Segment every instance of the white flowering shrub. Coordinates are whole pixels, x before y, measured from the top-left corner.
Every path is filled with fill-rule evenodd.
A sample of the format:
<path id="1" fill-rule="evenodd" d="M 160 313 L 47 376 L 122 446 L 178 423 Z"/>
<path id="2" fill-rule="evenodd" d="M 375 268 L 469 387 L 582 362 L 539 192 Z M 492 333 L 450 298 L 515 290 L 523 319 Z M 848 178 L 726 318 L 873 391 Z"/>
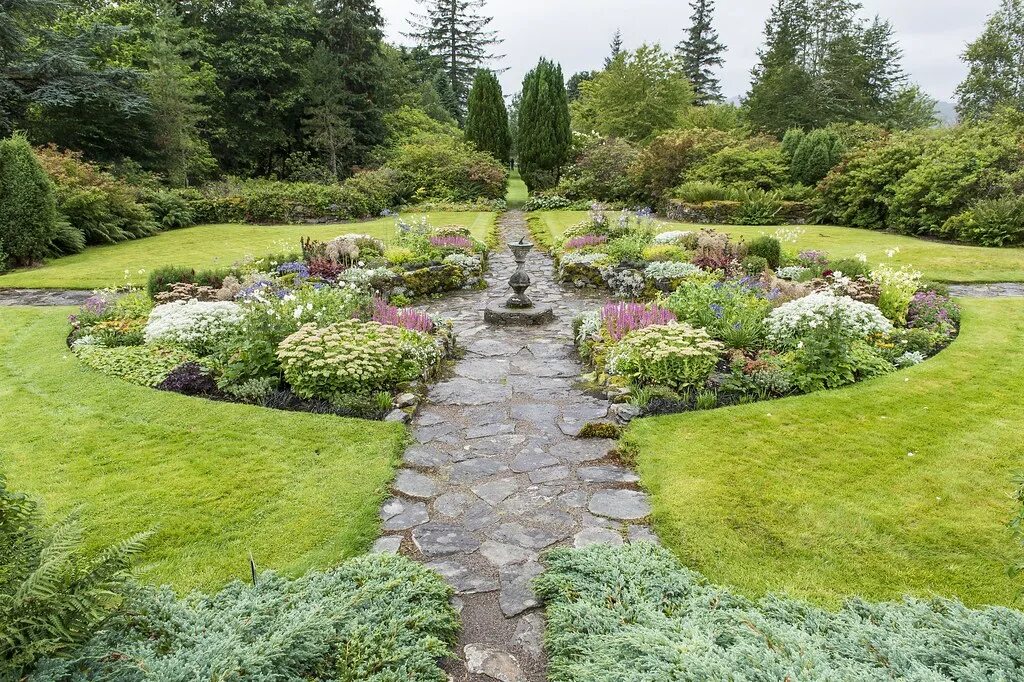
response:
<path id="1" fill-rule="evenodd" d="M 834 317 L 841 320 L 844 330 L 856 337 L 865 338 L 874 333 L 886 333 L 892 330 L 892 324 L 877 307 L 845 296 L 841 297 L 825 292 L 818 292 L 782 305 L 771 312 L 765 322 L 768 340 L 776 346 L 784 348 L 797 346 L 802 338 L 813 330 L 823 326 Z"/>
<path id="2" fill-rule="evenodd" d="M 416 379 L 440 361 L 441 350 L 432 338 L 426 334 L 394 326 L 354 320 L 347 320 L 322 328 L 306 324 L 281 343 L 277 352 L 285 377 L 298 397 L 329 399 L 340 395 L 357 394 L 390 389 L 400 383 Z"/>
<path id="3" fill-rule="evenodd" d="M 175 302 L 157 306 L 151 312 L 144 333 L 146 344 L 170 344 L 185 348 L 199 355 L 209 354 L 228 336 L 233 332 L 243 319 L 243 308 L 239 304 L 228 302 L 201 302 L 193 300 Z"/>
<path id="4" fill-rule="evenodd" d="M 348 268 L 340 274 L 337 279 L 338 285 L 366 293 L 370 293 L 382 283 L 392 280 L 393 274 L 388 268 L 357 268 Z"/>
<path id="5" fill-rule="evenodd" d="M 811 269 L 803 266 L 796 265 L 794 266 L 789 266 L 781 267 L 776 270 L 776 274 L 780 279 L 797 282 L 802 281 L 807 274 L 811 271 Z"/>
<path id="6" fill-rule="evenodd" d="M 712 339 L 705 330 L 694 328 L 684 323 L 652 326 L 630 332 L 611 349 L 607 365 L 609 374 L 621 377 L 634 386 L 658 385 L 676 389 L 704 386 L 715 368 L 724 345 Z"/>
<path id="7" fill-rule="evenodd" d="M 594 311 L 582 314 L 576 318 L 574 326 L 576 343 L 578 347 L 586 343 L 599 337 L 602 326 L 602 317 L 600 311 Z"/>
<path id="8" fill-rule="evenodd" d="M 593 267 L 599 267 L 610 263 L 611 259 L 607 254 L 601 253 L 568 252 L 561 256 L 560 260 L 561 266 L 568 266 L 577 265 Z"/>
<path id="9" fill-rule="evenodd" d="M 654 236 L 653 241 L 654 244 L 659 245 L 676 244 L 684 241 L 693 234 L 691 231 L 669 231 L 660 233 Z"/>
<path id="10" fill-rule="evenodd" d="M 645 268 L 644 277 L 650 280 L 669 280 L 680 279 L 703 273 L 702 269 L 692 263 L 673 261 L 662 261 L 660 262 L 652 262 Z"/>

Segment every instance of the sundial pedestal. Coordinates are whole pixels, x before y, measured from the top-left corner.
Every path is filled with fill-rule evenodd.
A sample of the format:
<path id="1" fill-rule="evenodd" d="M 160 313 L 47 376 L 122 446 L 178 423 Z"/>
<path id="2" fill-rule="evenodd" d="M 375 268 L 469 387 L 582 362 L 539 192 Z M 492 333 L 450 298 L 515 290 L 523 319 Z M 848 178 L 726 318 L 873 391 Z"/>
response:
<path id="1" fill-rule="evenodd" d="M 525 292 L 532 282 L 525 266 L 527 257 L 534 244 L 522 241 L 508 244 L 517 265 L 517 269 L 510 278 L 509 284 L 514 293 L 503 303 L 490 303 L 485 310 L 485 321 L 492 325 L 515 326 L 546 325 L 554 320 L 554 312 L 551 306 L 536 306 Z"/>

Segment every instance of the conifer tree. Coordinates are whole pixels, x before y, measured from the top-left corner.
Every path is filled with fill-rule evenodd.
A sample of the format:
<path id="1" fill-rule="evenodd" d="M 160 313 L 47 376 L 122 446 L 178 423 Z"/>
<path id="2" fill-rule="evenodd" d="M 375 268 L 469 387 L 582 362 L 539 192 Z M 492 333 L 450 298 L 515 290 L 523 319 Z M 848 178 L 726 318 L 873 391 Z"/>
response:
<path id="1" fill-rule="evenodd" d="M 616 29 L 609 46 L 610 50 L 609 56 L 605 58 L 604 67 L 606 70 L 618 56 L 622 52 L 623 44 L 622 34 L 620 29 Z"/>
<path id="2" fill-rule="evenodd" d="M 424 13 L 414 15 L 410 22 L 412 30 L 406 35 L 415 39 L 433 56 L 441 62 L 457 106 L 456 118 L 463 121 L 469 92 L 476 73 L 484 64 L 502 57 L 491 52 L 491 48 L 503 42 L 489 27 L 493 18 L 482 13 L 487 0 L 417 0 L 426 7 Z"/>
<path id="3" fill-rule="evenodd" d="M 693 11 L 689 32 L 685 40 L 676 47 L 685 74 L 691 83 L 694 93 L 694 104 L 698 106 L 721 102 L 723 99 L 719 80 L 713 71 L 714 67 L 720 67 L 725 63 L 721 55 L 726 49 L 713 25 L 714 11 L 714 0 L 690 0 Z"/>
<path id="4" fill-rule="evenodd" d="M 10 138 L 0 141 L 0 266 L 13 266 L 28 265 L 49 255 L 51 241 L 58 237 L 58 218 L 54 188 L 49 178 L 38 162 L 27 139 L 20 133 Z"/>
<path id="5" fill-rule="evenodd" d="M 511 140 L 510 136 L 508 114 L 500 84 L 493 72 L 481 69 L 476 76 L 468 101 L 468 108 L 465 129 L 466 138 L 481 151 L 487 152 L 503 163 L 508 161 L 510 157 Z"/>
<path id="6" fill-rule="evenodd" d="M 963 57 L 969 68 L 968 75 L 957 89 L 958 113 L 962 119 L 978 119 L 994 113 L 1000 106 L 1009 106 L 1024 112 L 1024 0 L 1002 0 L 999 9 L 989 17 L 986 27 L 981 36 L 967 47 Z"/>
<path id="7" fill-rule="evenodd" d="M 560 178 L 562 164 L 566 161 L 571 141 L 570 121 L 567 98 L 561 66 L 542 58 L 538 64 L 524 79 L 522 97 L 517 119 L 517 153 L 523 179 L 531 190 L 547 188 L 556 185 Z"/>

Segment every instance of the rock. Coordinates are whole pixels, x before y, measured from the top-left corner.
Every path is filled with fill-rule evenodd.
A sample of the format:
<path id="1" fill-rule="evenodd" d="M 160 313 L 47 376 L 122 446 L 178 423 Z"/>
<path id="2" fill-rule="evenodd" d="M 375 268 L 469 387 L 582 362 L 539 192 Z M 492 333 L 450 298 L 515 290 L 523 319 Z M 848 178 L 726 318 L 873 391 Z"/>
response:
<path id="1" fill-rule="evenodd" d="M 566 466 L 560 465 L 529 472 L 529 477 L 532 483 L 538 484 L 564 480 L 568 478 L 570 474 L 570 470 Z"/>
<path id="2" fill-rule="evenodd" d="M 416 526 L 421 525 L 429 521 L 429 515 L 427 509 L 426 504 L 421 502 L 406 505 L 403 503 L 403 509 L 383 522 L 383 529 L 387 531 L 396 531 L 407 530 Z"/>
<path id="3" fill-rule="evenodd" d="M 600 490 L 591 497 L 589 509 L 592 513 L 609 518 L 621 520 L 637 520 L 647 517 L 651 512 L 651 508 L 646 496 L 640 492 L 628 490 Z"/>
<path id="4" fill-rule="evenodd" d="M 524 452 L 514 458 L 510 466 L 512 470 L 518 473 L 524 473 L 529 472 L 559 464 L 561 462 L 555 457 L 544 453 Z"/>
<path id="5" fill-rule="evenodd" d="M 510 399 L 512 394 L 512 387 L 499 383 L 489 383 L 460 378 L 456 378 L 435 385 L 430 392 L 430 397 L 434 402 L 449 405 L 465 405 L 470 406 L 496 403 Z"/>
<path id="6" fill-rule="evenodd" d="M 578 472 L 578 476 L 582 481 L 594 483 L 635 483 L 639 481 L 640 477 L 632 471 L 623 467 L 608 465 L 610 466 L 600 466 L 581 468 Z"/>
<path id="7" fill-rule="evenodd" d="M 448 462 L 449 457 L 436 449 L 428 446 L 415 445 L 408 448 L 403 455 L 403 462 L 410 466 L 428 469 L 434 469 Z"/>
<path id="8" fill-rule="evenodd" d="M 518 546 L 497 542 L 492 540 L 488 540 L 483 543 L 480 548 L 480 554 L 492 564 L 496 566 L 501 567 L 511 564 L 522 563 L 536 558 L 536 552 Z"/>
<path id="9" fill-rule="evenodd" d="M 461 461 L 454 466 L 450 475 L 450 480 L 454 483 L 470 483 L 489 478 L 502 472 L 507 471 L 508 467 L 499 460 L 482 457 Z"/>
<path id="10" fill-rule="evenodd" d="M 516 481 L 512 479 L 502 479 L 475 485 L 471 487 L 472 492 L 492 506 L 498 505 L 518 489 L 518 485 Z"/>
<path id="11" fill-rule="evenodd" d="M 602 544 L 614 546 L 621 546 L 623 543 L 622 535 L 614 531 L 602 528 L 586 528 L 574 535 L 574 547 L 578 549 L 584 548 L 596 544 Z"/>
<path id="12" fill-rule="evenodd" d="M 424 499 L 430 498 L 436 495 L 438 491 L 438 486 L 434 479 L 424 474 L 407 469 L 403 469 L 399 471 L 395 481 L 394 489 L 404 495 L 415 498 Z"/>
<path id="13" fill-rule="evenodd" d="M 477 550 L 481 543 L 472 533 L 466 530 L 461 526 L 432 522 L 416 527 L 412 532 L 412 538 L 417 548 L 428 557 L 433 557 L 459 553 L 470 553 Z"/>
<path id="14" fill-rule="evenodd" d="M 378 539 L 371 548 L 371 553 L 378 554 L 398 554 L 403 540 L 402 536 L 386 536 Z"/>
<path id="15" fill-rule="evenodd" d="M 430 562 L 426 564 L 427 568 L 433 570 L 439 574 L 450 584 L 457 594 L 463 595 L 493 592 L 499 589 L 499 582 L 496 577 L 486 575 L 460 562 L 450 560 Z"/>
<path id="16" fill-rule="evenodd" d="M 544 569 L 539 563 L 533 562 L 506 566 L 500 570 L 500 583 L 499 604 L 504 615 L 510 618 L 515 616 L 539 605 L 535 594 L 532 588 L 533 579 L 543 573 Z"/>
<path id="17" fill-rule="evenodd" d="M 538 613 L 528 613 L 521 617 L 516 627 L 512 640 L 512 645 L 520 647 L 529 659 L 540 660 L 543 655 L 544 618 Z"/>
<path id="18" fill-rule="evenodd" d="M 395 400 L 395 406 L 399 408 L 411 407 L 416 405 L 419 401 L 418 395 L 411 393 L 401 393 Z"/>
<path id="19" fill-rule="evenodd" d="M 488 535 L 493 539 L 523 547 L 539 550 L 547 547 L 567 537 L 569 533 L 536 527 L 528 527 L 516 522 L 510 522 L 502 524 Z"/>
<path id="20" fill-rule="evenodd" d="M 405 423 L 409 423 L 412 417 L 410 413 L 401 409 L 393 409 L 385 418 L 385 422 Z"/>
<path id="21" fill-rule="evenodd" d="M 470 644 L 463 649 L 468 672 L 475 675 L 484 675 L 500 682 L 526 682 L 526 678 L 516 658 L 507 652 L 489 645 L 479 644 Z"/>
<path id="22" fill-rule="evenodd" d="M 474 502 L 474 498 L 469 494 L 460 492 L 449 492 L 441 495 L 436 498 L 433 503 L 434 509 L 437 514 L 449 518 L 461 517 Z"/>
<path id="23" fill-rule="evenodd" d="M 628 538 L 630 543 L 647 542 L 654 544 L 660 544 L 660 541 L 655 533 L 648 526 L 642 525 L 631 525 L 628 529 Z"/>
<path id="24" fill-rule="evenodd" d="M 486 425 L 473 427 L 466 429 L 465 433 L 466 439 L 475 439 L 512 434 L 515 429 L 515 424 L 506 424 L 495 423 Z"/>
<path id="25" fill-rule="evenodd" d="M 619 403 L 611 406 L 610 411 L 615 421 L 621 424 L 627 424 L 633 420 L 641 416 L 642 411 L 639 407 L 626 403 Z"/>
<path id="26" fill-rule="evenodd" d="M 608 456 L 615 446 L 615 442 L 610 440 L 594 439 L 590 440 L 571 440 L 554 444 L 549 450 L 550 454 L 567 463 L 581 463 L 603 459 Z"/>

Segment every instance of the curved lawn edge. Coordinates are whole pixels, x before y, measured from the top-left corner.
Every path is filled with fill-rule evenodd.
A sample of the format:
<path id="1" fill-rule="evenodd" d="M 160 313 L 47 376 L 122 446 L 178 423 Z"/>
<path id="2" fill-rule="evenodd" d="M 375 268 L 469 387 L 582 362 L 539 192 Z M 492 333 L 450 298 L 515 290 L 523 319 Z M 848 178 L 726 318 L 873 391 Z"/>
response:
<path id="1" fill-rule="evenodd" d="M 1024 299 L 965 300 L 961 336 L 941 354 L 917 367 L 835 391 L 712 411 L 639 420 L 626 433 L 623 447 L 637 457 L 639 471 L 652 497 L 655 525 L 662 540 L 690 566 L 717 583 L 733 585 L 748 596 L 780 591 L 833 607 L 852 594 L 875 600 L 898 599 L 904 595 L 957 597 L 969 605 L 1019 605 L 1020 583 L 1006 574 L 1020 553 L 1005 527 L 1012 513 L 1012 475 L 1024 469 L 1018 430 L 1024 416 L 1020 395 L 1024 388 Z"/>
<path id="2" fill-rule="evenodd" d="M 378 507 L 385 496 L 407 436 L 401 425 L 286 412 L 199 400 L 137 386 L 103 376 L 80 364 L 65 346 L 67 309 L 0 308 L 0 399 L 5 409 L 0 425 L 0 468 L 8 477 L 10 486 L 40 498 L 50 519 L 59 518 L 81 505 L 90 544 L 98 547 L 135 532 L 152 528 L 157 531 L 140 565 L 140 577 L 148 582 L 169 583 L 180 591 L 218 588 L 232 579 L 248 576 L 250 551 L 259 567 L 297 576 L 312 568 L 328 568 L 367 550 L 379 533 Z"/>

